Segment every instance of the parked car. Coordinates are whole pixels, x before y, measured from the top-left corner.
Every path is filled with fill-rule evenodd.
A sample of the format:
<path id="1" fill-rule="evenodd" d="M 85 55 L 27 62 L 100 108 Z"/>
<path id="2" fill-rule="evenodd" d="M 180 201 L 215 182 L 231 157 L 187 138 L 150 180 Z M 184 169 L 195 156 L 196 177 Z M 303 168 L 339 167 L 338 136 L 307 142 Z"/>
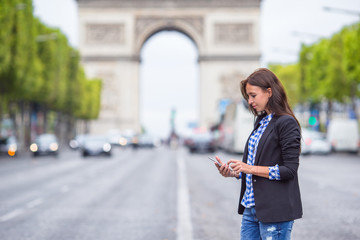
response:
<path id="1" fill-rule="evenodd" d="M 0 138 L 0 154 L 6 154 L 13 157 L 14 156 L 16 155 L 18 148 L 18 146 L 16 138 L 14 136 L 10 136 L 5 138 Z"/>
<path id="2" fill-rule="evenodd" d="M 158 140 L 154 137 L 148 134 L 143 134 L 138 136 L 138 146 L 142 148 L 151 148 L 158 147 L 160 145 L 160 141 Z"/>
<path id="3" fill-rule="evenodd" d="M 82 148 L 82 155 L 83 157 L 92 156 L 105 155 L 110 157 L 111 155 L 111 149 L 112 149 L 111 145 L 105 136 L 92 136 L 88 135 L 85 139 Z"/>
<path id="4" fill-rule="evenodd" d="M 216 142 L 211 133 L 207 132 L 202 132 L 200 133 L 194 133 L 188 140 L 187 147 L 188 145 L 189 150 L 191 153 L 198 152 L 215 152 L 216 150 Z"/>
<path id="5" fill-rule="evenodd" d="M 70 148 L 74 149 L 75 150 L 81 148 L 87 135 L 85 134 L 81 134 L 76 136 L 75 137 L 74 139 L 70 140 L 69 144 Z"/>
<path id="6" fill-rule="evenodd" d="M 41 134 L 36 138 L 35 142 L 30 145 L 30 150 L 33 154 L 33 156 L 46 155 L 52 155 L 57 156 L 58 154 L 59 144 L 57 139 L 55 135 L 53 134 Z"/>
<path id="7" fill-rule="evenodd" d="M 345 151 L 349 152 L 358 153 L 359 149 L 359 128 L 358 123 L 356 119 L 334 119 L 330 121 L 328 128 L 327 139 L 331 143 L 333 151 Z"/>
<path id="8" fill-rule="evenodd" d="M 113 129 L 115 130 L 109 130 L 107 134 L 107 139 L 112 146 L 126 146 L 128 144 L 128 140 L 123 136 L 119 130 Z"/>
<path id="9" fill-rule="evenodd" d="M 331 145 L 327 140 L 325 134 L 320 132 L 304 128 L 302 130 L 302 140 L 301 144 L 302 152 L 300 152 L 304 155 L 309 154 L 329 154 L 331 151 Z"/>
<path id="10" fill-rule="evenodd" d="M 109 130 L 106 136 L 108 138 L 107 139 L 112 146 L 129 147 L 133 146 L 135 143 L 135 147 L 137 147 L 137 137 L 136 132 L 130 129 L 124 130 L 126 131 L 121 131 L 114 129 L 113 130 Z"/>

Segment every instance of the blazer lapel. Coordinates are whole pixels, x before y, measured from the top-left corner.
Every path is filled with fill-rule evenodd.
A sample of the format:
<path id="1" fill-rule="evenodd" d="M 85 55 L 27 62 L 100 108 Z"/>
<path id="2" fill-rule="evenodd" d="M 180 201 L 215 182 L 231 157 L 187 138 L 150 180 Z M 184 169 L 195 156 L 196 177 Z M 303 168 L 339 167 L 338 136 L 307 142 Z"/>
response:
<path id="1" fill-rule="evenodd" d="M 248 138 L 244 149 L 243 158 L 243 162 L 246 163 L 247 163 L 248 151 L 248 145 L 250 138 L 255 130 L 261 125 L 259 124 L 262 118 L 263 117 L 259 117 L 255 120 L 254 127 Z"/>
<path id="2" fill-rule="evenodd" d="M 273 130 L 273 129 L 275 125 L 276 119 L 274 116 L 271 121 L 269 123 L 260 139 L 257 149 L 255 160 L 255 165 L 258 165 L 259 162 L 259 158 L 263 149 L 265 143 L 268 137 Z"/>
<path id="3" fill-rule="evenodd" d="M 248 138 L 244 149 L 243 158 L 243 162 L 246 163 L 247 163 L 248 151 L 248 145 L 250 138 L 255 130 L 258 128 L 260 124 L 259 125 L 260 120 L 258 119 L 257 119 L 254 124 L 254 128 L 250 134 Z"/>
<path id="4" fill-rule="evenodd" d="M 241 160 L 245 163 L 247 163 L 248 149 L 248 144 L 250 137 L 252 133 L 251 133 L 246 143 L 244 150 L 243 156 L 243 160 Z"/>

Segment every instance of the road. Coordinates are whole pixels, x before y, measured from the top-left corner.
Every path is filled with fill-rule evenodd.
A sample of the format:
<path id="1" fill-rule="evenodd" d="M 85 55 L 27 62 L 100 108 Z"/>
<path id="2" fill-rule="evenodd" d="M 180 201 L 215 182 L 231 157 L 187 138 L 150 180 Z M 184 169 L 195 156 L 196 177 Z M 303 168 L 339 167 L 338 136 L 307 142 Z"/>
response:
<path id="1" fill-rule="evenodd" d="M 165 147 L 155 149 L 114 149 L 112 157 L 98 157 L 82 158 L 79 152 L 67 150 L 60 153 L 59 157 L 42 157 L 34 158 L 24 155 L 17 158 L 0 158 L 0 240 L 39 240 L 84 239 L 88 240 L 113 239 L 137 240 L 141 239 L 162 240 L 239 239 L 241 216 L 236 213 L 240 186 L 239 180 L 221 177 L 211 162 L 207 158 L 208 154 L 190 154 L 184 149 L 173 150 Z M 292 239 L 360 239 L 360 174 L 360 156 L 348 154 L 334 154 L 327 156 L 302 156 L 299 175 L 304 211 L 303 218 L 295 221 Z M 216 152 L 222 159 L 241 158 L 222 152 Z"/>

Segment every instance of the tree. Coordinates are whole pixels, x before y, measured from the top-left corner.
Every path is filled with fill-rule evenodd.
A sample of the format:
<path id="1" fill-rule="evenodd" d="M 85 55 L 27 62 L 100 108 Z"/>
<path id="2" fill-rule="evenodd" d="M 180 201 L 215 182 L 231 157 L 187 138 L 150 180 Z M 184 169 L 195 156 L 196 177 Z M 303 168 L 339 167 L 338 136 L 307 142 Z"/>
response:
<path id="1" fill-rule="evenodd" d="M 278 76 L 279 80 L 283 83 L 284 87 L 286 90 L 289 102 L 291 106 L 294 106 L 300 102 L 301 95 L 300 84 L 300 72 L 299 65 L 297 64 L 290 64 L 288 65 L 269 65 L 269 68 Z"/>
<path id="2" fill-rule="evenodd" d="M 343 62 L 344 76 L 348 79 L 348 83 L 350 88 L 350 97 L 352 101 L 352 105 L 354 112 L 356 112 L 355 99 L 360 96 L 360 88 L 359 90 L 360 82 L 360 26 L 360 22 L 344 29 L 342 32 L 343 46 L 344 46 L 343 51 Z M 355 115 L 358 116 L 358 113 Z"/>
<path id="3" fill-rule="evenodd" d="M 0 5 L 0 125 L 4 110 L 8 110 L 16 128 L 16 117 L 20 112 L 21 118 L 20 124 L 22 131 L 14 131 L 23 133 L 30 129 L 31 121 L 25 122 L 25 115 L 37 116 L 39 112 L 43 112 L 45 125 L 47 121 L 47 113 L 57 112 L 50 115 L 59 117 L 53 121 L 60 123 L 65 119 L 71 119 L 74 123 L 76 118 L 85 119 L 92 119 L 97 118 L 100 110 L 101 81 L 97 79 L 88 80 L 80 63 L 80 55 L 76 50 L 69 46 L 67 38 L 60 30 L 48 27 L 39 20 L 33 16 L 32 0 L 3 0 Z M 30 130 L 26 138 L 28 143 L 30 136 Z M 4 101 L 9 105 L 4 108 Z M 44 126 L 44 131 L 48 130 Z"/>

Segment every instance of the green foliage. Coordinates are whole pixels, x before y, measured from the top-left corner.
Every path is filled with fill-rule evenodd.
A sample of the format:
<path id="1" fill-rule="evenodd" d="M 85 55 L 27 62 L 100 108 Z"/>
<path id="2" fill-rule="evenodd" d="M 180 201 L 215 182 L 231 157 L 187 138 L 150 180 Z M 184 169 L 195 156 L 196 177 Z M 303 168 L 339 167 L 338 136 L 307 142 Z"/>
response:
<path id="1" fill-rule="evenodd" d="M 311 95 L 311 90 L 310 92 L 308 88 L 307 90 L 306 80 L 309 73 L 309 63 L 311 60 L 313 56 L 312 49 L 314 47 L 310 46 L 302 45 L 301 51 L 300 52 L 299 61 L 300 81 L 299 93 L 301 94 L 300 103 L 304 103 L 307 99 L 309 99 Z"/>
<path id="2" fill-rule="evenodd" d="M 344 48 L 342 36 L 341 34 L 336 34 L 329 40 L 329 49 L 332 49 L 328 53 L 328 62 L 326 72 L 326 85 L 324 90 L 326 99 L 331 100 L 336 100 L 342 103 L 345 99 L 345 96 L 349 96 L 349 79 L 345 78 L 344 71 L 343 56 Z"/>
<path id="3" fill-rule="evenodd" d="M 53 53 L 55 57 L 54 62 L 55 67 L 52 81 L 52 88 L 50 92 L 50 100 L 51 106 L 55 109 L 62 111 L 66 109 L 65 103 L 67 95 L 66 90 L 67 90 L 68 76 L 68 63 L 70 56 L 70 54 L 66 37 L 59 31 L 56 31 L 57 36 L 54 40 L 56 45 L 55 51 Z"/>
<path id="4" fill-rule="evenodd" d="M 350 86 L 351 90 L 351 96 L 355 96 L 360 97 L 359 85 L 360 87 L 360 22 L 359 24 L 355 24 L 346 28 L 342 31 L 344 48 L 343 57 L 343 67 L 345 76 L 349 81 Z"/>
<path id="5" fill-rule="evenodd" d="M 32 66 L 34 61 L 34 46 L 35 48 L 33 30 L 32 26 L 33 22 L 32 8 L 32 4 L 31 0 L 22 1 L 18 0 L 15 5 L 16 9 L 12 33 L 14 36 L 13 40 L 11 43 L 11 52 L 12 56 L 10 68 L 9 78 L 8 80 L 14 82 L 11 91 L 11 96 L 16 99 L 28 98 L 28 94 L 27 90 L 24 86 L 24 84 L 28 79 L 32 79 L 34 76 L 31 75 Z"/>
<path id="6" fill-rule="evenodd" d="M 286 91 L 290 105 L 294 105 L 300 101 L 300 94 L 299 90 L 300 86 L 300 76 L 299 65 L 297 64 L 292 64 L 290 65 L 270 65 L 269 68 L 272 71 L 277 75 L 279 79 L 282 83 Z"/>
<path id="7" fill-rule="evenodd" d="M 319 43 L 313 46 L 312 50 L 311 59 L 309 59 L 306 72 L 305 71 L 306 77 L 304 83 L 306 89 L 311 93 L 310 97 L 312 101 L 316 103 L 325 97 L 325 92 L 328 86 L 326 86 L 327 72 L 327 68 L 329 60 L 330 60 L 328 55 L 329 53 L 328 48 L 329 50 L 329 41 L 326 39 L 322 39 Z"/>
<path id="8" fill-rule="evenodd" d="M 11 64 L 11 60 L 12 56 L 11 51 L 11 42 L 13 41 L 13 37 L 12 33 L 14 22 L 16 10 L 15 5 L 16 7 L 16 2 L 13 0 L 4 0 L 0 5 L 0 44 L 0 78 L 1 92 L 9 91 L 9 86 L 6 75 L 7 75 Z"/>
<path id="9" fill-rule="evenodd" d="M 338 33 L 333 35 L 330 39 L 323 39 L 316 43 L 309 46 L 303 45 L 300 52 L 299 61 L 300 84 L 298 90 L 304 97 L 299 102 L 309 101 L 313 103 L 317 103 L 322 100 L 346 102 L 351 98 L 360 95 L 359 87 L 360 83 L 360 23 L 345 28 Z"/>
<path id="10" fill-rule="evenodd" d="M 101 104 L 100 98 L 101 92 L 102 83 L 100 79 L 93 79 L 88 81 L 88 88 L 91 95 L 90 100 L 89 98 L 90 111 L 89 116 L 90 114 L 90 119 L 94 119 L 98 118 L 99 113 Z"/>
<path id="11" fill-rule="evenodd" d="M 33 16 L 32 0 L 2 0 L 0 6 L 0 93 L 3 99 L 8 99 L 8 101 L 18 101 L 41 104 L 51 111 L 61 112 L 84 119 L 92 119 L 97 118 L 100 110 L 101 80 L 88 80 L 85 75 L 84 71 L 80 65 L 80 57 L 78 52 L 74 48 L 70 47 L 66 37 L 57 29 L 51 28 L 46 26 Z"/>
<path id="12" fill-rule="evenodd" d="M 0 81 L 2 88 L 2 93 L 10 96 L 13 98 L 24 95 L 22 84 L 31 72 L 28 70 L 33 69 L 31 65 L 32 65 L 35 56 L 33 54 L 34 47 L 32 21 L 33 17 L 32 12 L 32 4 L 31 0 L 4 0 L 0 5 L 0 22 L 1 26 L 0 31 Z"/>
<path id="13" fill-rule="evenodd" d="M 77 109 L 81 108 L 82 96 L 84 95 L 84 91 L 81 90 L 81 86 L 83 85 L 79 74 L 82 69 L 80 69 L 80 56 L 78 52 L 74 49 L 70 47 L 68 49 L 69 54 L 68 69 L 66 79 L 67 77 L 67 84 L 66 88 L 67 96 L 65 99 L 65 103 L 66 109 L 68 113 L 72 113 L 76 115 Z"/>

